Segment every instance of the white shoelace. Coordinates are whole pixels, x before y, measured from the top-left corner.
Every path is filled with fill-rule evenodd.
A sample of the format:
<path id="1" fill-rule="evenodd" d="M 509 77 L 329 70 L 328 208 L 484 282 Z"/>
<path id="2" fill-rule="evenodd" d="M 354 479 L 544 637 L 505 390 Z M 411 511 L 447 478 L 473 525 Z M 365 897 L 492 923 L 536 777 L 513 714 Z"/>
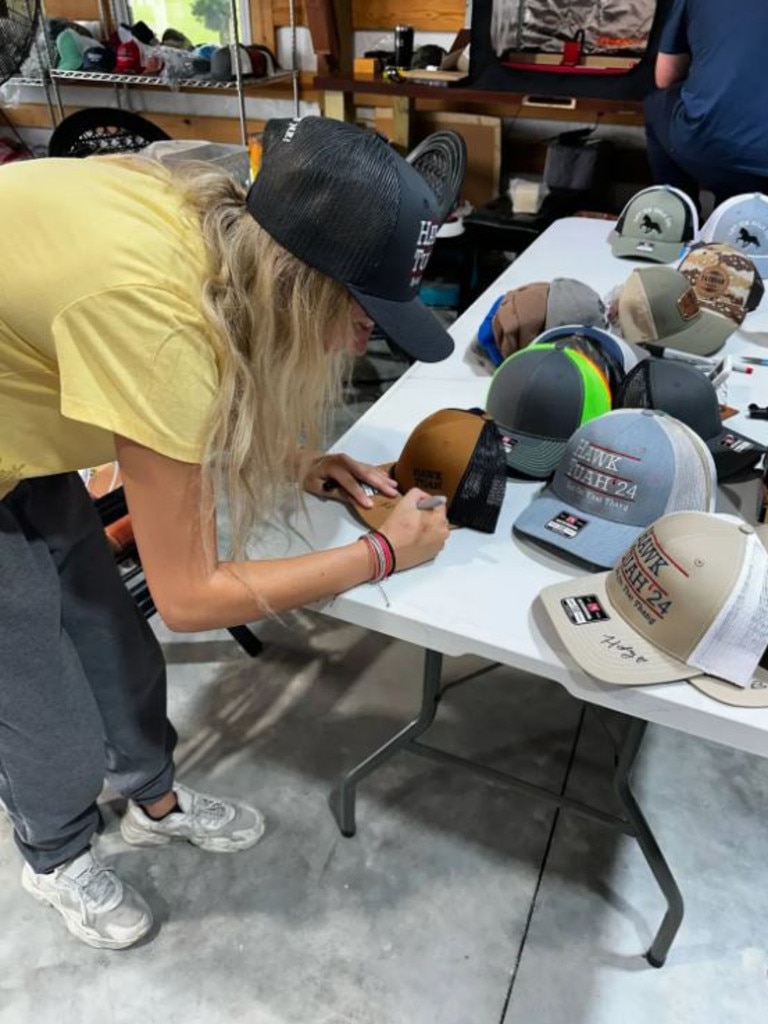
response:
<path id="1" fill-rule="evenodd" d="M 215 828 L 229 819 L 233 816 L 231 809 L 221 802 L 212 798 L 197 794 L 193 800 L 192 804 L 187 813 L 198 820 L 205 829 Z"/>
<path id="2" fill-rule="evenodd" d="M 75 877 L 65 876 L 73 883 L 80 893 L 87 908 L 92 911 L 102 911 L 110 909 L 119 904 L 121 897 L 122 887 L 114 871 L 100 864 L 93 864 Z"/>

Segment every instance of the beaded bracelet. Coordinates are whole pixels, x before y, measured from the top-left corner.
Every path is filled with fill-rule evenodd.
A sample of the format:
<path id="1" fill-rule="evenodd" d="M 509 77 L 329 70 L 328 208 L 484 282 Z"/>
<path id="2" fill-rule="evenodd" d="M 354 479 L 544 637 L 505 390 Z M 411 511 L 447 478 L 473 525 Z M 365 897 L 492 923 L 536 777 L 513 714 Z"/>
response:
<path id="1" fill-rule="evenodd" d="M 395 572 L 396 562 L 393 546 L 387 537 L 379 531 L 371 531 L 358 538 L 365 543 L 369 553 L 371 568 L 371 583 L 378 583 L 387 578 Z"/>

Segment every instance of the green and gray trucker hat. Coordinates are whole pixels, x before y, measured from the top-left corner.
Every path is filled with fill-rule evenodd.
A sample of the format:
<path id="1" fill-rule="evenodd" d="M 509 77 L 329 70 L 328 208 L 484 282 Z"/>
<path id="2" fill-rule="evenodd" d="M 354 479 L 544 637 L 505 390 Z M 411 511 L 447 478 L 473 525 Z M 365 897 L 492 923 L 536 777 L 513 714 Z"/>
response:
<path id="1" fill-rule="evenodd" d="M 611 237 L 612 252 L 615 256 L 649 261 L 657 263 L 670 263 L 680 258 L 683 249 L 694 240 L 699 230 L 698 213 L 693 202 L 687 194 L 672 186 L 660 185 L 645 189 L 635 195 L 626 205 L 621 213 Z"/>
<path id="2" fill-rule="evenodd" d="M 509 470 L 537 479 L 546 479 L 553 473 L 563 454 L 569 438 L 584 423 L 611 410 L 612 397 L 604 372 L 589 356 L 564 342 L 536 344 L 510 356 L 497 368 L 490 385 L 485 408 L 499 428 Z"/>
<path id="3" fill-rule="evenodd" d="M 640 268 L 633 271 L 621 289 L 618 299 L 618 321 L 624 338 L 633 343 L 673 349 L 701 356 L 710 356 L 721 348 L 727 339 L 737 328 L 736 322 L 718 314 L 701 308 L 696 293 L 685 275 L 675 268 L 665 266 Z"/>

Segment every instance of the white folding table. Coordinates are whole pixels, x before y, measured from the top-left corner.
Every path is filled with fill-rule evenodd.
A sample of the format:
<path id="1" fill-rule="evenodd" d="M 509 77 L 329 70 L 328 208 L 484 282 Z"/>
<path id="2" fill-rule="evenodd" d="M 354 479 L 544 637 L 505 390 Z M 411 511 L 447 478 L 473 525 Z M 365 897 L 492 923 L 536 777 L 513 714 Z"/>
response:
<path id="1" fill-rule="evenodd" d="M 354 835 L 356 784 L 401 749 L 468 767 L 485 777 L 540 796 L 568 810 L 584 814 L 635 837 L 667 901 L 667 912 L 646 955 L 651 965 L 662 966 L 683 917 L 683 903 L 678 886 L 630 789 L 629 777 L 647 722 L 659 724 L 754 754 L 768 756 L 768 710 L 737 709 L 714 701 L 684 682 L 643 687 L 613 687 L 588 677 L 561 651 L 553 649 L 550 632 L 533 603 L 543 588 L 584 574 L 577 566 L 513 536 L 512 523 L 542 485 L 510 478 L 497 529 L 492 536 L 465 529 L 453 531 L 444 551 L 431 563 L 392 577 L 382 587 L 363 585 L 315 607 L 325 614 L 418 645 L 425 650 L 422 707 L 416 718 L 340 780 L 331 797 L 331 805 L 343 835 Z M 434 719 L 441 694 L 442 657 L 470 654 L 561 683 L 574 697 L 594 706 L 622 713 L 631 719 L 625 738 L 617 744 L 614 789 L 624 813 L 618 817 L 430 747 L 418 740 Z M 467 357 L 468 346 L 493 300 L 511 287 L 559 276 L 576 277 L 604 295 L 623 282 L 637 263 L 613 258 L 607 240 L 611 222 L 571 217 L 553 224 L 451 328 L 457 350 L 440 364 L 416 364 L 340 439 L 335 448 L 372 464 L 395 461 L 415 424 L 440 407 L 484 407 L 490 377 Z M 349 543 L 361 534 L 361 526 L 343 505 L 308 499 L 308 516 L 296 519 L 297 534 L 317 549 Z M 745 417 L 749 401 L 768 401 L 768 367 L 757 367 L 752 375 L 734 373 L 729 380 L 728 402 L 744 412 L 728 421 L 734 428 L 768 445 L 768 422 Z M 726 346 L 731 354 L 768 355 L 768 304 L 766 300 Z M 737 489 L 725 488 L 731 507 L 743 500 Z M 754 521 L 755 508 L 741 508 L 746 519 Z M 302 541 L 294 541 L 290 553 L 305 551 Z"/>

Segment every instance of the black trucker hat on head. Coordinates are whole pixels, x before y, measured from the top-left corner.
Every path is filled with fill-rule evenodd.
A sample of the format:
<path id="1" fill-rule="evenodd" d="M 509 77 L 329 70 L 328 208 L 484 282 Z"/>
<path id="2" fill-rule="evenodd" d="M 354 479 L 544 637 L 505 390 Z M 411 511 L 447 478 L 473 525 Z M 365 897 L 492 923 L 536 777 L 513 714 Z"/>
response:
<path id="1" fill-rule="evenodd" d="M 347 287 L 366 312 L 396 344 L 415 359 L 436 363 L 451 354 L 454 342 L 430 310 L 419 299 L 418 290 L 439 226 L 437 197 L 425 180 L 376 133 L 333 119 L 312 116 L 299 119 L 271 119 L 264 128 L 262 166 L 247 196 L 247 208 L 256 221 L 291 254 Z"/>
<path id="2" fill-rule="evenodd" d="M 753 467 L 765 453 L 765 447 L 724 425 L 720 414 L 717 393 L 712 383 L 699 368 L 673 359 L 650 359 L 637 365 L 626 377 L 619 391 L 616 404 L 621 408 L 642 408 L 660 410 L 680 420 L 694 431 L 704 440 L 714 459 L 718 478 L 723 479 Z"/>

